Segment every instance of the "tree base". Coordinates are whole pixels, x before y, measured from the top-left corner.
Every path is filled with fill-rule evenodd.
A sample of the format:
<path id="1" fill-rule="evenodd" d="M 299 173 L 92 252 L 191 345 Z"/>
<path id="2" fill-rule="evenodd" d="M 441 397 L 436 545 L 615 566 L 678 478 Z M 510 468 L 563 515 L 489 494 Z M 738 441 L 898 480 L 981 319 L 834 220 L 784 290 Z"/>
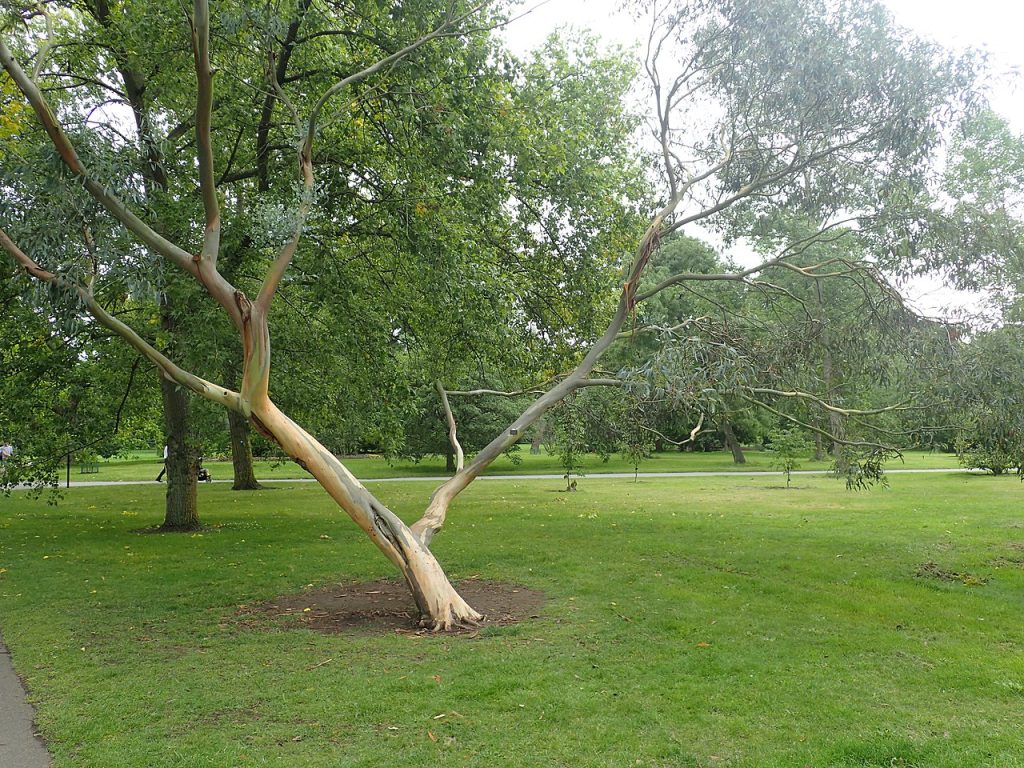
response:
<path id="1" fill-rule="evenodd" d="M 485 621 L 485 616 L 470 608 L 468 614 L 450 610 L 444 616 L 433 618 L 426 616 L 420 618 L 418 626 L 433 633 L 447 632 L 471 629 L 478 627 Z"/>
<path id="2" fill-rule="evenodd" d="M 203 527 L 199 522 L 180 525 L 173 525 L 165 523 L 154 529 L 156 532 L 173 533 L 189 533 L 203 530 Z"/>
<path id="3" fill-rule="evenodd" d="M 264 488 L 259 482 L 253 481 L 232 485 L 232 491 L 250 491 L 263 490 Z"/>

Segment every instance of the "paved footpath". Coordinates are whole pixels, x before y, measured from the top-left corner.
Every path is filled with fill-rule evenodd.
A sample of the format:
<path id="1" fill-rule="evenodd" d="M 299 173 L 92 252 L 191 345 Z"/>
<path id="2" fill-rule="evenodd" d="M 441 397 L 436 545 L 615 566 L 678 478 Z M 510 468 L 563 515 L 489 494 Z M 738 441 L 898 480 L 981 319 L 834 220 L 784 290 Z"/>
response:
<path id="1" fill-rule="evenodd" d="M 8 651 L 0 637 L 0 768 L 49 768 L 51 764 L 50 756 L 42 742 L 36 735 L 34 723 L 34 711 L 25 698 L 25 693 L 20 680 L 13 669 Z"/>
<path id="2" fill-rule="evenodd" d="M 782 471 L 741 470 L 736 471 L 639 472 L 636 476 L 640 478 L 672 478 L 734 476 L 749 477 L 784 476 Z M 496 474 L 478 476 L 475 481 L 502 481 L 563 479 L 565 474 Z M 449 480 L 451 476 L 407 476 L 386 478 L 359 478 L 361 483 L 428 482 L 443 482 Z M 154 480 L 114 480 L 110 481 L 72 481 L 69 487 L 155 485 Z M 886 470 L 886 474 L 969 473 L 973 471 L 962 468 L 921 468 L 917 469 L 896 469 Z M 634 472 L 619 472 L 609 473 L 596 472 L 585 475 L 586 480 L 635 478 Z M 314 478 L 280 478 L 268 477 L 260 480 L 264 484 L 285 483 L 316 483 Z M 794 470 L 791 475 L 825 475 L 832 474 L 831 470 Z M 229 479 L 216 480 L 212 483 L 232 483 Z"/>

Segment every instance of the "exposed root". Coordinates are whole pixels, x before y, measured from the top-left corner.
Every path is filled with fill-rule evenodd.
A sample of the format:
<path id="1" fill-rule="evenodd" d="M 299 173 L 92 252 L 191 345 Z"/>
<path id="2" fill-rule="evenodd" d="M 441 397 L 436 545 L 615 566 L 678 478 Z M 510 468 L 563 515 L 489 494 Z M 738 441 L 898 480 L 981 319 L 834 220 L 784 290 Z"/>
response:
<path id="1" fill-rule="evenodd" d="M 433 619 L 427 616 L 422 617 L 419 622 L 419 627 L 433 633 L 460 631 L 476 629 L 486 620 L 484 615 L 470 609 L 472 615 L 456 616 L 453 610 L 447 611 L 444 617 Z"/>

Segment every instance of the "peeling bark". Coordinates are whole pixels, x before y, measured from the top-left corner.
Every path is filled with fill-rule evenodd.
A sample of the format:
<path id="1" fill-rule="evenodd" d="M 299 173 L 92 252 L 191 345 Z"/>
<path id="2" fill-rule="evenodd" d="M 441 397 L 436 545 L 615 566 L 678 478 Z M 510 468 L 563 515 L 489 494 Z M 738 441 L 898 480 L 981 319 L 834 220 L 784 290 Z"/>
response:
<path id="1" fill-rule="evenodd" d="M 252 403 L 252 421 L 281 446 L 289 456 L 307 470 L 382 552 L 402 573 L 419 609 L 421 626 L 436 632 L 476 624 L 484 617 L 468 605 L 452 586 L 441 566 L 429 549 L 402 520 L 372 495 L 331 452 L 279 410 L 267 397 Z"/>

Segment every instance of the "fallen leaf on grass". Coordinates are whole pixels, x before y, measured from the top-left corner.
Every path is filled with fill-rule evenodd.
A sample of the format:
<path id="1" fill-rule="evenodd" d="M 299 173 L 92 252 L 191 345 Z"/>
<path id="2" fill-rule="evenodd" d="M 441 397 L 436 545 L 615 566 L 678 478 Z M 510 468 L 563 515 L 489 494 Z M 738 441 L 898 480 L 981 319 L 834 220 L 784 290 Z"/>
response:
<path id="1" fill-rule="evenodd" d="M 697 649 L 698 648 L 706 649 L 711 647 L 711 644 L 703 641 L 696 644 Z"/>
<path id="2" fill-rule="evenodd" d="M 428 730 L 428 736 L 432 742 L 436 743 L 438 740 L 437 736 L 430 730 Z"/>

